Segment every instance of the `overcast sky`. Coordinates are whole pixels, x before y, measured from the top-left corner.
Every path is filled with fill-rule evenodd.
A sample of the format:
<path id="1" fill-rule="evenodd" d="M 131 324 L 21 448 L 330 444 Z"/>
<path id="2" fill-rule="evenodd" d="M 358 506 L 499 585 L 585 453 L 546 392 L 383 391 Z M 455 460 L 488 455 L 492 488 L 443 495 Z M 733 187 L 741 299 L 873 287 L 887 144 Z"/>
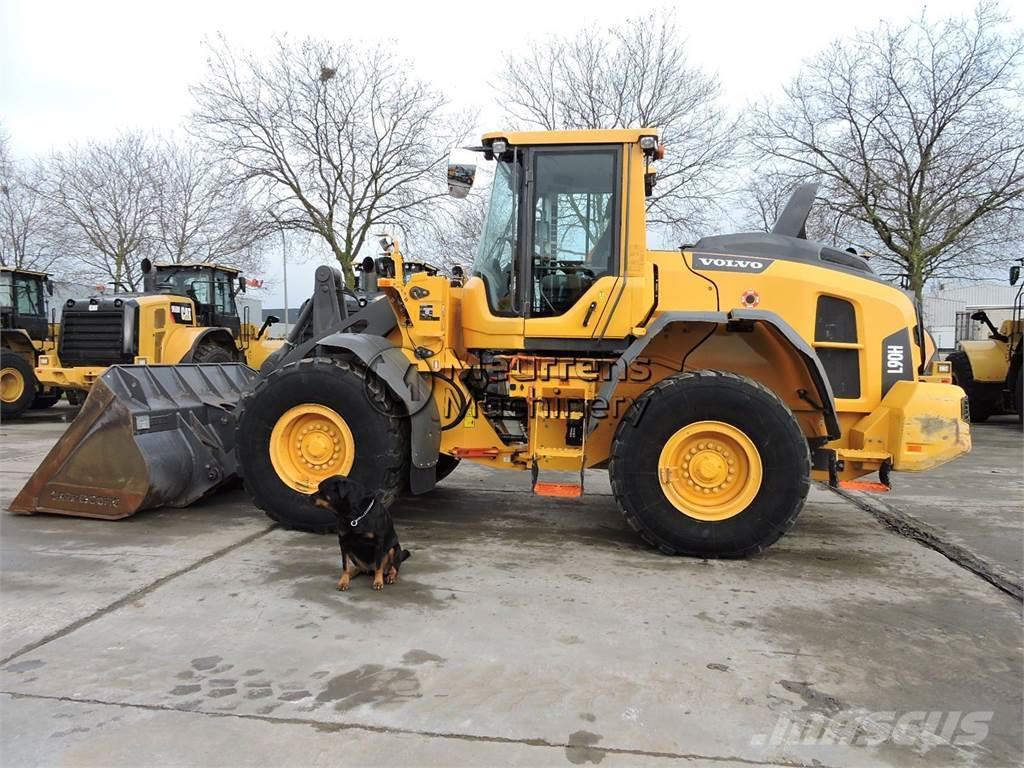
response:
<path id="1" fill-rule="evenodd" d="M 484 129 L 500 128 L 489 86 L 502 67 L 503 55 L 535 37 L 570 32 L 589 23 L 609 26 L 655 5 L 600 1 L 524 0 L 514 3 L 420 1 L 416 2 L 264 2 L 257 0 L 178 0 L 166 3 L 118 2 L 108 0 L 0 0 L 0 119 L 17 156 L 30 156 L 91 139 L 107 138 L 126 128 L 171 132 L 180 127 L 192 107 L 188 87 L 204 74 L 202 40 L 222 31 L 233 47 L 260 50 L 276 35 L 381 41 L 421 77 L 432 81 L 460 104 L 479 107 Z M 692 62 L 720 76 L 727 104 L 738 109 L 751 100 L 776 91 L 810 57 L 832 40 L 886 20 L 901 22 L 920 13 L 921 0 L 858 0 L 848 3 L 826 3 L 819 0 L 733 1 L 677 3 L 678 25 L 685 31 Z M 289 297 L 293 306 L 308 292 L 314 263 L 289 268 Z M 927 6 L 932 17 L 971 12 L 970 0 L 931 0 Z M 265 305 L 281 305 L 279 254 L 270 258 L 266 275 L 277 287 L 263 297 Z M 1012 11 L 1019 0 L 1004 6 Z"/>

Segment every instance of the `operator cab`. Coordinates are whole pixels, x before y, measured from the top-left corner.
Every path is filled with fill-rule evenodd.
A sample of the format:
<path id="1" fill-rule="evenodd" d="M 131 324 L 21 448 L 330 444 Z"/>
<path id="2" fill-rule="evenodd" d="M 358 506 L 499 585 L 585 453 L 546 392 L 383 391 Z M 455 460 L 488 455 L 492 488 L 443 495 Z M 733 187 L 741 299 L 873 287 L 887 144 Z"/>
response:
<path id="1" fill-rule="evenodd" d="M 486 284 L 490 310 L 496 314 L 546 317 L 561 316 L 574 306 L 601 277 L 617 274 L 619 229 L 621 145 L 507 147 L 507 143 L 497 139 L 484 149 L 497 161 L 488 212 L 474 271 Z"/>
<path id="2" fill-rule="evenodd" d="M 52 295 L 53 287 L 46 273 L 3 267 L 0 271 L 0 324 L 4 330 L 22 329 L 35 341 L 47 339 L 49 330 L 45 295 Z"/>
<path id="3" fill-rule="evenodd" d="M 238 271 L 227 267 L 204 264 L 163 264 L 155 266 L 155 289 L 160 292 L 189 297 L 195 303 L 198 325 L 210 327 L 227 327 L 237 339 L 241 330 L 241 322 L 236 300 L 237 293 L 245 290 L 243 279 Z"/>

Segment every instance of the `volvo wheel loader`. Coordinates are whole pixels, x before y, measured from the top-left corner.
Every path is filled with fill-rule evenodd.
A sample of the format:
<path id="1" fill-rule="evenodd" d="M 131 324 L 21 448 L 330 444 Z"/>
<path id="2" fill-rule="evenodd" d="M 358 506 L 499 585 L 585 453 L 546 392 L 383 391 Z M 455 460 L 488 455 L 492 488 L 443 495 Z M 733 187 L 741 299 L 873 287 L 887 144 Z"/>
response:
<path id="1" fill-rule="evenodd" d="M 58 327 L 49 320 L 46 305 L 46 295 L 52 295 L 53 287 L 47 274 L 18 268 L 2 267 L 0 271 L 0 415 L 5 420 L 15 418 L 29 408 L 46 408 L 55 404 L 61 397 L 61 389 L 39 383 L 35 375 L 34 370 L 40 355 L 54 356 Z"/>
<path id="2" fill-rule="evenodd" d="M 34 373 L 43 384 L 86 393 L 109 366 L 138 363 L 155 364 L 244 362 L 257 369 L 280 344 L 264 338 L 267 322 L 258 331 L 238 309 L 236 295 L 246 288 L 238 270 L 225 266 L 206 264 L 154 264 L 143 260 L 144 288 L 143 293 L 119 293 L 67 300 L 63 309 L 61 334 L 57 357 L 42 355 Z"/>
<path id="3" fill-rule="evenodd" d="M 946 358 L 951 367 L 954 381 L 966 391 L 969 399 L 970 413 L 972 422 L 982 422 L 996 414 L 1016 414 L 1020 423 L 1024 424 L 1024 368 L 1022 364 L 1024 348 L 1024 283 L 1020 285 L 1008 318 L 997 329 L 984 309 L 974 313 L 969 319 L 986 324 L 989 331 L 988 340 L 959 340 L 956 350 Z M 1020 278 L 1021 264 L 1010 267 L 1010 285 L 1016 285 Z"/>
<path id="4" fill-rule="evenodd" d="M 390 240 L 374 266 L 384 298 L 348 315 L 338 272 L 323 266 L 300 323 L 235 403 L 212 382 L 191 389 L 186 418 L 147 418 L 146 402 L 161 389 L 130 366 L 110 371 L 119 388 L 141 394 L 124 400 L 117 441 L 137 472 L 134 496 L 117 498 L 129 480 L 89 470 L 83 444 L 104 445 L 102 438 L 81 434 L 56 447 L 11 509 L 118 517 L 154 503 L 171 472 L 156 438 L 230 452 L 230 465 L 218 466 L 212 452 L 197 453 L 187 477 L 201 477 L 192 496 L 219 483 L 201 478 L 204 462 L 218 478 L 239 470 L 255 503 L 276 521 L 301 530 L 328 531 L 336 521 L 307 498 L 325 477 L 346 474 L 392 498 L 401 492 L 426 493 L 461 461 L 530 474 L 535 494 L 578 498 L 587 467 L 608 470 L 617 504 L 632 528 L 662 552 L 706 556 L 742 556 L 767 547 L 792 526 L 805 501 L 811 478 L 840 484 L 877 473 L 884 487 L 892 470 L 928 471 L 971 449 L 965 392 L 955 385 L 922 381 L 925 365 L 920 319 L 906 294 L 878 277 L 861 257 L 807 240 L 804 227 L 815 193 L 814 185 L 798 188 L 771 232 L 708 237 L 674 251 L 648 249 L 645 208 L 663 151 L 657 129 L 490 133 L 476 149 L 495 169 L 487 218 L 472 274 L 463 281 L 425 270 L 408 273 L 398 245 Z M 473 173 L 464 166 L 448 176 L 454 195 L 464 195 Z M 150 367 L 144 376 L 176 377 L 180 368 Z"/>

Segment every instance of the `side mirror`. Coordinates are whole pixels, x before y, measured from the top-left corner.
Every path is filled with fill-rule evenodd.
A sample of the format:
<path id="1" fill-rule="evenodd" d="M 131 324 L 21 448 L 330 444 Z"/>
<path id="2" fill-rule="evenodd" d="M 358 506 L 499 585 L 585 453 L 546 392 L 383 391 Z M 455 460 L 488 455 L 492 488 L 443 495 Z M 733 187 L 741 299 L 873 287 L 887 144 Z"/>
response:
<path id="1" fill-rule="evenodd" d="M 368 274 L 375 271 L 375 263 L 372 257 L 367 256 L 362 260 L 361 265 L 361 269 L 364 274 Z"/>
<path id="2" fill-rule="evenodd" d="M 1021 265 L 1015 265 L 1010 267 L 1009 276 L 1009 281 L 1011 286 L 1016 285 L 1020 277 Z"/>
<path id="3" fill-rule="evenodd" d="M 244 276 L 240 275 L 238 277 L 238 291 L 242 293 L 246 293 L 246 282 Z"/>
<path id="4" fill-rule="evenodd" d="M 983 322 L 987 317 L 986 311 L 976 311 L 970 315 L 971 320 L 976 321 Z"/>
<path id="5" fill-rule="evenodd" d="M 460 199 L 467 197 L 475 179 L 476 167 L 474 163 L 456 162 L 450 155 L 447 170 L 448 190 L 450 196 Z"/>
<path id="6" fill-rule="evenodd" d="M 48 295 L 52 297 L 54 292 L 54 287 L 52 282 L 48 276 L 44 280 L 45 288 Z"/>
<path id="7" fill-rule="evenodd" d="M 143 258 L 140 264 L 141 270 L 143 274 L 148 274 L 152 271 L 153 265 L 152 261 L 148 258 Z"/>
<path id="8" fill-rule="evenodd" d="M 257 340 L 261 339 L 269 326 L 276 323 L 280 322 L 280 318 L 272 314 L 267 316 L 256 335 Z"/>

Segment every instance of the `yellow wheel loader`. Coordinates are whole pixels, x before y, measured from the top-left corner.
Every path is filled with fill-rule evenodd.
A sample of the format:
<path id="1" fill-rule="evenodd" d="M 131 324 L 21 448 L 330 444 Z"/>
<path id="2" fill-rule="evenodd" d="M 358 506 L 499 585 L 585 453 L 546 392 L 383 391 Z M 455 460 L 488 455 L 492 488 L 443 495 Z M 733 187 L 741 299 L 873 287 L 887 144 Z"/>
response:
<path id="1" fill-rule="evenodd" d="M 111 399 L 121 409 L 119 446 L 136 471 L 133 498 L 117 499 L 129 479 L 89 470 L 86 443 L 102 444 L 97 432 L 76 435 L 65 449 L 58 445 L 12 505 L 13 510 L 119 517 L 151 504 L 167 477 L 199 477 L 206 464 L 219 479 L 238 471 L 255 503 L 286 526 L 319 532 L 334 528 L 334 518 L 307 498 L 327 476 L 346 474 L 392 498 L 401 492 L 426 493 L 461 461 L 530 474 L 535 494 L 568 498 L 581 496 L 585 468 L 606 468 L 624 518 L 643 538 L 665 553 L 737 557 L 765 549 L 792 526 L 805 501 L 812 477 L 838 485 L 877 473 L 884 487 L 892 470 L 927 471 L 970 450 L 966 397 L 957 385 L 921 381 L 925 363 L 920 319 L 906 294 L 877 277 L 863 258 L 806 240 L 804 226 L 816 192 L 813 185 L 798 188 L 771 233 L 714 236 L 672 251 L 648 249 L 645 211 L 663 149 L 657 129 L 490 133 L 476 149 L 495 169 L 488 214 L 472 275 L 450 279 L 430 269 L 408 269 L 396 243 L 383 239 L 384 255 L 367 264 L 384 296 L 349 315 L 337 271 L 319 268 L 315 289 L 291 335 L 236 402 L 213 408 L 214 396 L 192 398 L 187 417 L 161 423 L 184 444 L 214 430 L 232 458 L 221 466 L 197 449 L 190 472 L 169 469 L 173 459 L 154 447 L 156 427 L 145 411 L 148 392 L 160 389 L 129 365 L 106 374 L 140 397 Z M 448 177 L 453 195 L 463 196 L 474 175 L 464 165 Z M 150 367 L 144 376 L 177 377 L 179 368 Z M 191 495 L 211 490 L 220 480 L 199 480 Z"/>
<path id="2" fill-rule="evenodd" d="M 86 393 L 109 366 L 137 363 L 156 364 L 243 362 L 257 369 L 281 343 L 264 338 L 269 321 L 258 330 L 248 321 L 247 312 L 239 313 L 235 297 L 246 288 L 238 270 L 224 266 L 205 264 L 154 264 L 143 260 L 144 292 L 117 294 L 65 301 L 62 317 L 62 329 L 57 357 L 45 355 L 40 358 L 35 373 L 40 383 Z"/>
<path id="3" fill-rule="evenodd" d="M 1024 282 L 1016 294 L 1010 317 L 997 328 L 984 310 L 973 313 L 969 319 L 986 324 L 989 331 L 988 340 L 960 340 L 957 349 L 946 358 L 951 367 L 954 381 L 966 391 L 969 401 L 971 422 L 984 422 L 993 414 L 1016 413 L 1020 423 L 1024 424 L 1024 372 L 1022 368 L 1022 340 L 1024 336 Z M 1021 265 L 1014 265 L 1010 270 L 1010 286 L 1019 282 Z"/>
<path id="4" fill-rule="evenodd" d="M 61 389 L 41 384 L 36 378 L 34 370 L 40 355 L 54 355 L 58 328 L 49 319 L 46 307 L 46 295 L 52 295 L 53 286 L 46 273 L 3 267 L 0 270 L 0 415 L 5 420 L 15 418 L 30 408 L 46 408 L 55 404 L 61 397 Z"/>

